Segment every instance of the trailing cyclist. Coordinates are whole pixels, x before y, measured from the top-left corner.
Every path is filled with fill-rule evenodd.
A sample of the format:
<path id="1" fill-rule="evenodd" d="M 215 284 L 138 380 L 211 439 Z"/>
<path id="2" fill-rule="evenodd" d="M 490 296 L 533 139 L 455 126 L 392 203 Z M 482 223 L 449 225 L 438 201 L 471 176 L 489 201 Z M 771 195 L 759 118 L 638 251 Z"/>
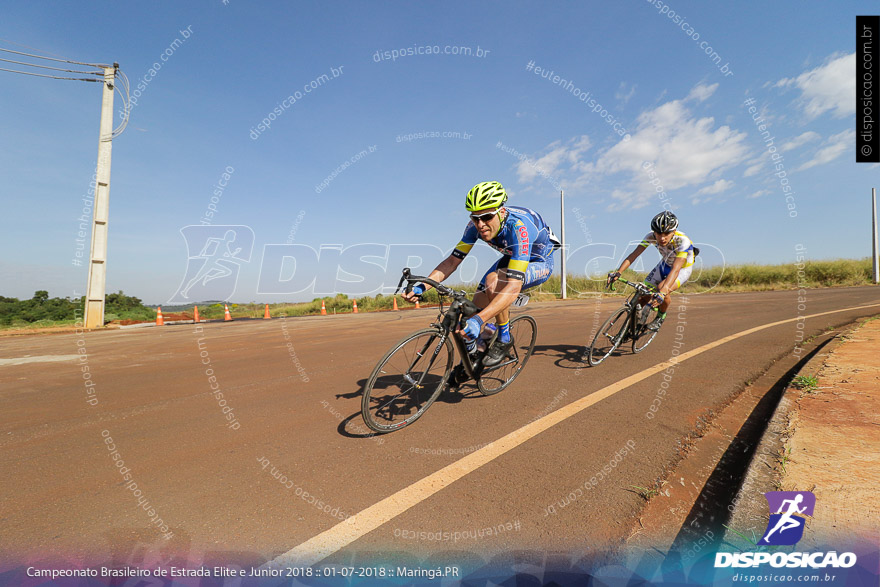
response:
<path id="1" fill-rule="evenodd" d="M 509 308 L 521 292 L 544 283 L 552 274 L 554 266 L 552 253 L 560 244 L 540 215 L 534 211 L 523 207 L 505 206 L 508 196 L 502 185 L 495 180 L 476 184 L 466 196 L 466 208 L 470 214 L 470 220 L 460 241 L 449 256 L 434 269 L 428 277 L 440 283 L 454 272 L 479 238 L 501 253 L 501 257 L 483 277 L 472 301 L 482 310 L 469 318 L 460 333 L 468 342 L 468 351 L 474 353 L 485 321 L 495 318 L 497 336 L 483 359 L 484 367 L 493 367 L 504 360 L 513 344 L 509 328 Z M 414 286 L 411 294 L 403 296 L 412 302 L 430 287 L 421 283 Z M 461 364 L 454 369 L 452 385 L 457 386 L 467 378 Z"/>
<path id="2" fill-rule="evenodd" d="M 696 256 L 699 251 L 685 234 L 677 230 L 680 222 L 672 212 L 664 211 L 654 216 L 651 222 L 651 231 L 614 272 L 610 272 L 607 277 L 608 287 L 652 244 L 657 247 L 661 255 L 661 260 L 648 275 L 644 283 L 656 286 L 657 290 L 650 298 L 651 305 L 658 308 L 658 316 L 646 327 L 653 331 L 658 331 L 666 317 L 666 312 L 671 302 L 670 293 L 683 285 L 690 277 Z M 646 303 L 649 298 L 645 297 L 640 302 Z"/>

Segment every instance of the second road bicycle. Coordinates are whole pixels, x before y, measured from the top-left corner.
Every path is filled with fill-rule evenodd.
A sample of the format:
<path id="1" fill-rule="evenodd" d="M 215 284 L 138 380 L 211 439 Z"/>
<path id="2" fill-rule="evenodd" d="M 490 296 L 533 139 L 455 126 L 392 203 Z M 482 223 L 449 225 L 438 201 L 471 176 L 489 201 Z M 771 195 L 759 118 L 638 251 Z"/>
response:
<path id="1" fill-rule="evenodd" d="M 647 295 L 651 295 L 657 291 L 656 287 L 641 283 L 631 282 L 620 277 L 617 281 L 634 288 L 634 292 L 630 295 L 621 308 L 609 317 L 596 334 L 586 352 L 586 356 L 591 366 L 598 365 L 615 351 L 623 343 L 631 341 L 633 353 L 637 353 L 645 349 L 652 341 L 657 334 L 657 330 L 652 330 L 647 327 L 652 320 L 656 309 L 648 304 L 643 305 L 639 303 L 640 298 Z M 613 283 L 608 287 L 613 291 Z"/>

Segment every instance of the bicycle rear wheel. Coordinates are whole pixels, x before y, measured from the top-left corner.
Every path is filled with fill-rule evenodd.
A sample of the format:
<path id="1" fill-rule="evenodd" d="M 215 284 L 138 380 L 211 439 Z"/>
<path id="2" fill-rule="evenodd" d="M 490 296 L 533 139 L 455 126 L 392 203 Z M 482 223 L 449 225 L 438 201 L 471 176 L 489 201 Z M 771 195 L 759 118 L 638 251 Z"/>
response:
<path id="1" fill-rule="evenodd" d="M 479 376 L 477 382 L 479 391 L 486 396 L 496 394 L 509 386 L 522 370 L 533 352 L 537 334 L 537 323 L 531 316 L 522 315 L 510 321 L 509 328 L 514 344 L 510 349 L 508 358 L 498 365 L 489 369 L 484 370 Z"/>
<path id="2" fill-rule="evenodd" d="M 625 305 L 610 316 L 596 334 L 587 350 L 587 357 L 591 366 L 597 366 L 620 346 L 626 334 L 627 329 L 629 325 L 629 309 Z"/>
<path id="3" fill-rule="evenodd" d="M 387 352 L 374 369 L 364 388 L 362 400 L 362 415 L 367 427 L 378 432 L 390 432 L 404 427 L 412 423 L 422 415 L 440 394 L 450 374 L 454 356 L 451 342 L 448 337 L 441 346 L 440 340 L 441 334 L 437 328 L 428 328 L 409 335 Z"/>
<path id="4" fill-rule="evenodd" d="M 645 349 L 657 335 L 658 331 L 648 330 L 647 325 L 653 320 L 654 316 L 651 306 L 645 305 L 637 312 L 638 321 L 636 329 L 636 333 L 633 339 L 632 347 L 633 353 L 637 353 Z"/>

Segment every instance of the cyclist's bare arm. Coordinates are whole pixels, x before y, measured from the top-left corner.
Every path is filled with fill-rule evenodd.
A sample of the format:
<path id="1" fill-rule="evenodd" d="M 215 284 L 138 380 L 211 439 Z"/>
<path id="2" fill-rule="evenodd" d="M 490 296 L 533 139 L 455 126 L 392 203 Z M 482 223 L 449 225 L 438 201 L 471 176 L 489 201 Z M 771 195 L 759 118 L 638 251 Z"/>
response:
<path id="1" fill-rule="evenodd" d="M 433 270 L 428 277 L 437 282 L 442 282 L 450 275 L 454 272 L 461 263 L 463 259 L 460 259 L 452 255 L 450 255 Z M 405 292 L 402 297 L 409 302 L 414 302 L 418 296 L 411 292 L 407 293 Z M 424 284 L 424 286 L 426 291 L 432 287 L 430 285 Z"/>

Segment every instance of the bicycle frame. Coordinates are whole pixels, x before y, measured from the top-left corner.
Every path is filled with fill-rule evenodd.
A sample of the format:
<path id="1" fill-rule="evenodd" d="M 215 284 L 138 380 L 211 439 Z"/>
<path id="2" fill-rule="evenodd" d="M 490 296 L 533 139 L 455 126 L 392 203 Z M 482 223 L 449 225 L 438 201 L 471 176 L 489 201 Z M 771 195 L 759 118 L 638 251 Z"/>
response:
<path id="1" fill-rule="evenodd" d="M 624 304 L 628 309 L 629 314 L 627 328 L 629 336 L 634 339 L 638 337 L 639 333 L 637 332 L 638 324 L 638 318 L 637 313 L 641 308 L 639 304 L 639 299 L 644 296 L 653 294 L 657 291 L 656 287 L 641 283 L 631 282 L 622 278 L 617 279 L 626 285 L 633 287 L 634 291 L 628 298 Z M 613 283 L 611 288 L 613 291 Z"/>
<path id="2" fill-rule="evenodd" d="M 440 313 L 438 317 L 438 322 L 430 324 L 440 329 L 440 338 L 433 355 L 437 355 L 448 337 L 452 337 L 453 345 L 461 358 L 465 370 L 470 377 L 476 380 L 484 373 L 483 364 L 475 365 L 468 351 L 464 338 L 456 332 L 460 327 L 460 318 L 472 316 L 481 310 L 467 297 L 466 291 L 455 291 L 429 278 L 411 275 L 410 270 L 406 268 L 395 292 L 396 295 L 405 281 L 407 282 L 406 293 L 411 292 L 413 284 L 417 282 L 423 282 L 435 288 L 441 296 Z M 452 301 L 444 313 L 442 301 L 442 296 L 453 297 Z M 414 360 L 412 367 L 434 341 L 430 340 Z M 492 367 L 490 372 L 510 364 L 515 361 L 511 360 Z M 433 358 L 428 367 L 433 364 Z"/>

